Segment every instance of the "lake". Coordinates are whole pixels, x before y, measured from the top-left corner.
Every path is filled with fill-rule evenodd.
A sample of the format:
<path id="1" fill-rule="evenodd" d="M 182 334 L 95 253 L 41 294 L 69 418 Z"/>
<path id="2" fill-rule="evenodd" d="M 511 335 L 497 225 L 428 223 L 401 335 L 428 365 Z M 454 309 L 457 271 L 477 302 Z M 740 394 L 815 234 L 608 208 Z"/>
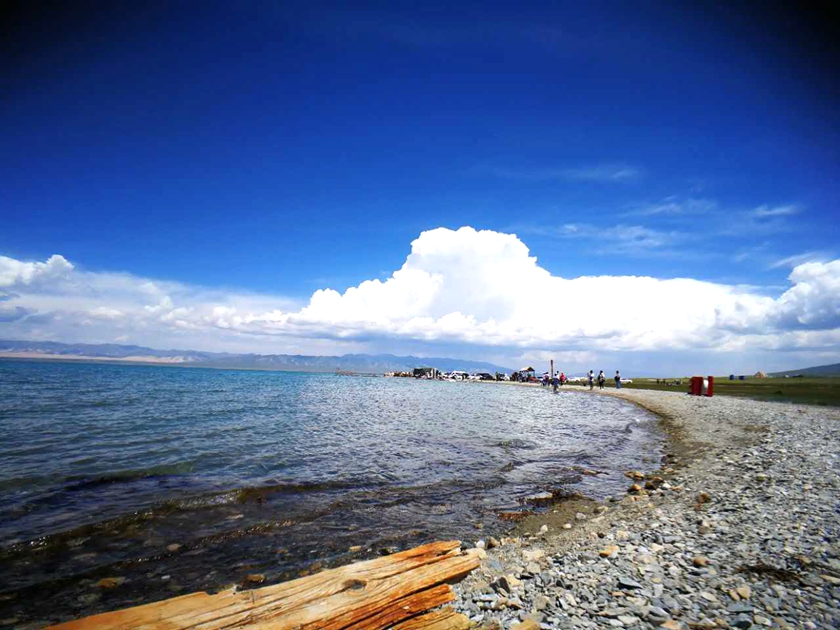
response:
<path id="1" fill-rule="evenodd" d="M 296 577 L 299 573 L 437 539 L 475 540 L 505 530 L 498 512 L 522 509 L 525 496 L 561 486 L 595 498 L 623 494 L 628 484 L 622 471 L 655 466 L 661 456 L 661 437 L 650 414 L 622 400 L 583 393 L 489 383 L 464 383 L 300 373 L 6 360 L 0 368 L 0 618 L 55 621 L 198 590 L 225 588 L 252 573 L 265 573 L 268 583 Z M 120 587 L 104 591 L 94 586 L 102 577 L 119 577 Z M 583 468 L 602 472 L 596 476 L 581 474 Z"/>

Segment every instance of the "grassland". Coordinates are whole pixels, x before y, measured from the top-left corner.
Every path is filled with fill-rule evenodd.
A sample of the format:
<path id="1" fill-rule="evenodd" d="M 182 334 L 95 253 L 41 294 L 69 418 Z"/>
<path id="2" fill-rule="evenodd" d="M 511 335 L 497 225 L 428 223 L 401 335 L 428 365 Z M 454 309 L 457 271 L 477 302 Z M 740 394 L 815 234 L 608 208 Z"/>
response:
<path id="1" fill-rule="evenodd" d="M 714 395 L 740 396 L 760 400 L 819 405 L 836 407 L 840 406 L 840 377 L 781 378 L 748 378 L 743 381 L 731 381 L 726 377 L 715 377 L 714 388 Z M 632 384 L 625 384 L 622 386 L 631 389 L 647 389 L 667 391 L 688 391 L 690 378 L 680 377 L 682 384 L 678 386 L 657 383 L 656 379 L 634 378 Z M 668 377 L 667 381 L 671 383 L 678 379 Z"/>

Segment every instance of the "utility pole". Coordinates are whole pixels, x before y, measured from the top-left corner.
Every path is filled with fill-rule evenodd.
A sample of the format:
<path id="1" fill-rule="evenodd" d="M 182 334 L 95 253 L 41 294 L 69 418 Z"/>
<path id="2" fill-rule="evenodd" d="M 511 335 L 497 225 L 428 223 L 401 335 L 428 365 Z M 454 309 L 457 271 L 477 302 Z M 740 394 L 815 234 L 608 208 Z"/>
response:
<path id="1" fill-rule="evenodd" d="M 550 361 L 550 378 L 554 379 L 554 362 L 552 358 Z"/>

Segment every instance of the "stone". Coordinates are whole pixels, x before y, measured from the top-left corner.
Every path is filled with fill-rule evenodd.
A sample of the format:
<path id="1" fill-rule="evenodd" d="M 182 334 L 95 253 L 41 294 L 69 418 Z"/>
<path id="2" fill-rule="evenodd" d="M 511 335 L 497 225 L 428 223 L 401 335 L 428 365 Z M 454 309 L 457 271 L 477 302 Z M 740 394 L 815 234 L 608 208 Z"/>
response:
<path id="1" fill-rule="evenodd" d="M 260 573 L 253 573 L 255 574 L 250 574 L 246 576 L 246 581 L 253 584 L 257 584 L 261 583 L 265 581 L 265 575 Z"/>
<path id="2" fill-rule="evenodd" d="M 840 585 L 840 578 L 831 575 L 825 574 L 821 574 L 819 577 L 823 580 L 835 586 Z"/>
<path id="3" fill-rule="evenodd" d="M 492 549 L 500 546 L 500 542 L 494 537 L 493 538 L 492 536 L 488 538 L 487 543 L 487 547 L 488 549 Z"/>
<path id="4" fill-rule="evenodd" d="M 653 476 L 645 482 L 645 489 L 650 490 L 655 490 L 659 488 L 664 482 L 662 478 L 658 476 Z"/>
<path id="5" fill-rule="evenodd" d="M 549 600 L 546 596 L 542 595 L 537 595 L 534 599 L 534 606 L 536 610 L 541 611 L 546 609 L 549 604 Z"/>
<path id="6" fill-rule="evenodd" d="M 635 483 L 631 485 L 632 486 L 628 489 L 628 493 L 633 494 L 639 494 L 643 491 L 642 487 L 638 484 Z"/>
<path id="7" fill-rule="evenodd" d="M 572 524 L 570 523 L 566 523 L 563 525 L 563 529 L 568 530 L 572 528 Z"/>
<path id="8" fill-rule="evenodd" d="M 540 630 L 540 624 L 532 619 L 526 619 L 520 622 L 512 624 L 510 627 L 511 630 Z"/>
<path id="9" fill-rule="evenodd" d="M 684 626 L 681 622 L 671 619 L 669 619 L 660 624 L 660 627 L 666 630 L 683 630 Z"/>
<path id="10" fill-rule="evenodd" d="M 695 556 L 692 560 L 693 565 L 696 567 L 706 567 L 709 563 L 708 557 L 700 556 Z"/>
<path id="11" fill-rule="evenodd" d="M 352 553 L 356 553 L 362 550 L 362 546 L 358 545 L 354 545 L 354 546 L 349 547 L 349 552 Z"/>
<path id="12" fill-rule="evenodd" d="M 620 548 L 616 545 L 609 545 L 599 551 L 600 557 L 605 558 L 612 557 L 618 554 Z"/>
<path id="13" fill-rule="evenodd" d="M 174 544 L 169 544 L 166 548 L 168 552 L 173 553 L 177 552 L 182 546 L 183 545 L 176 543 L 172 543 Z"/>
<path id="14" fill-rule="evenodd" d="M 101 597 L 100 593 L 88 593 L 78 597 L 78 601 L 86 605 L 90 605 L 96 603 Z"/>
<path id="15" fill-rule="evenodd" d="M 485 549 L 486 544 L 484 540 L 478 540 L 475 544 L 475 548 L 480 549 Z"/>
<path id="16" fill-rule="evenodd" d="M 539 549 L 524 550 L 522 554 L 526 562 L 535 562 L 540 560 L 545 557 L 545 550 Z"/>
<path id="17" fill-rule="evenodd" d="M 638 481 L 645 479 L 645 475 L 639 471 L 628 471 L 624 473 L 625 477 Z"/>
<path id="18" fill-rule="evenodd" d="M 643 587 L 640 583 L 630 578 L 622 576 L 618 576 L 618 583 L 621 588 L 628 589 L 642 589 Z"/>
<path id="19" fill-rule="evenodd" d="M 96 584 L 97 587 L 105 589 L 114 589 L 122 584 L 127 580 L 123 577 L 109 577 L 99 580 Z"/>
<path id="20" fill-rule="evenodd" d="M 586 520 L 587 516 L 582 513 L 579 512 L 575 514 L 575 519 L 580 521 L 585 520 Z"/>
<path id="21" fill-rule="evenodd" d="M 735 591 L 741 599 L 749 599 L 751 596 L 751 587 L 744 585 L 746 586 L 741 586 L 735 589 Z"/>

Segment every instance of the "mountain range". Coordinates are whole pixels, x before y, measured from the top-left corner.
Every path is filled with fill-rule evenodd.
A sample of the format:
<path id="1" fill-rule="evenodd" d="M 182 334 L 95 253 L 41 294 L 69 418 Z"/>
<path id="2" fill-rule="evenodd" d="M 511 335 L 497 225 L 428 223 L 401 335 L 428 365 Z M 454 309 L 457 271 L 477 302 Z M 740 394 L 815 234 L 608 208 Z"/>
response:
<path id="1" fill-rule="evenodd" d="M 149 364 L 162 364 L 186 367 L 203 367 L 237 369 L 255 369 L 289 371 L 327 372 L 343 371 L 376 374 L 392 371 L 409 371 L 422 366 L 434 367 L 443 371 L 462 370 L 470 372 L 511 372 L 511 369 L 486 362 L 437 357 L 398 356 L 388 354 L 351 354 L 339 356 L 317 356 L 274 354 L 265 355 L 205 352 L 189 350 L 159 350 L 141 346 L 114 344 L 72 344 L 43 341 L 0 340 L 0 357 L 15 358 L 81 360 Z"/>
<path id="2" fill-rule="evenodd" d="M 806 368 L 781 372 L 772 373 L 771 376 L 781 377 L 798 375 L 815 377 L 820 376 L 840 376 L 840 363 L 833 364 Z"/>

